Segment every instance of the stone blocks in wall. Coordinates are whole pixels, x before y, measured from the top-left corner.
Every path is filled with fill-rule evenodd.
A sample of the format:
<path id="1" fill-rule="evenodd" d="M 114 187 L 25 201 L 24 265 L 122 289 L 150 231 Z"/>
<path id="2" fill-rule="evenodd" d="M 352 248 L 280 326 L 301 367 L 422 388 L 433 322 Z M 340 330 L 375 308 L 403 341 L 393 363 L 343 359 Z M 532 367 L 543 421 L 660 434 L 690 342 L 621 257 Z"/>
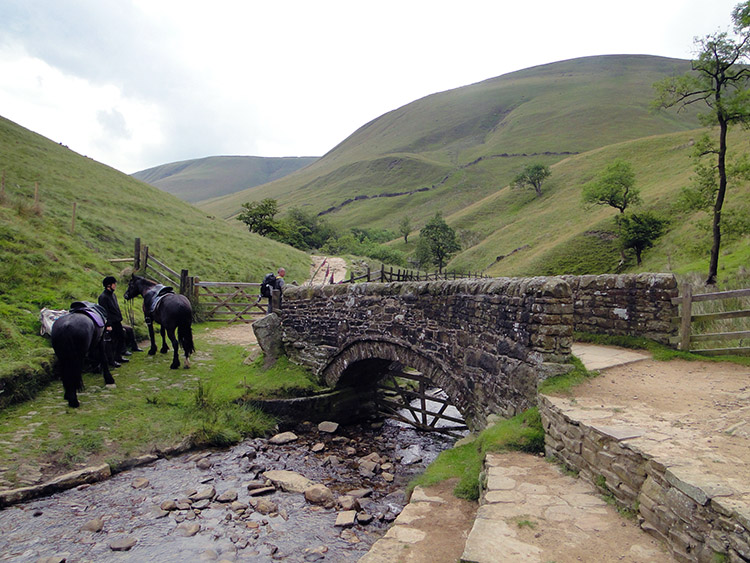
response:
<path id="1" fill-rule="evenodd" d="M 574 327 L 576 331 L 600 334 L 640 336 L 664 343 L 668 343 L 670 336 L 676 333 L 677 326 L 671 324 L 671 318 L 678 315 L 678 306 L 672 304 L 671 299 L 678 296 L 678 287 L 675 277 L 671 274 L 643 274 L 568 276 L 561 276 L 569 283 L 572 292 L 574 311 Z"/>

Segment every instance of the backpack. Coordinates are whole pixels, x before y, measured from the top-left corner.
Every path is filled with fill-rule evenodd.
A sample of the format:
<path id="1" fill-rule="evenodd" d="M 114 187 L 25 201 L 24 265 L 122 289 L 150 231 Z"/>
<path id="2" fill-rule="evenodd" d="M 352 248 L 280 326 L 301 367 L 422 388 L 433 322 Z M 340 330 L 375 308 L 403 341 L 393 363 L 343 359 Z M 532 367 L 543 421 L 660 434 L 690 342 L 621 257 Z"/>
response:
<path id="1" fill-rule="evenodd" d="M 273 290 L 276 286 L 276 276 L 272 273 L 268 273 L 264 278 L 260 286 L 260 293 L 262 297 L 270 298 Z"/>

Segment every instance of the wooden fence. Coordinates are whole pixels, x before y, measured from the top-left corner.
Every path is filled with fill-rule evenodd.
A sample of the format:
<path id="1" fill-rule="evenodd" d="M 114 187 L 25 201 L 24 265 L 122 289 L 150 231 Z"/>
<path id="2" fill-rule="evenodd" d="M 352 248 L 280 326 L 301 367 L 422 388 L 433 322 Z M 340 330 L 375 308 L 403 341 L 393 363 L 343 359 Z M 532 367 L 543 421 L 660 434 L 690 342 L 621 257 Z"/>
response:
<path id="1" fill-rule="evenodd" d="M 207 321 L 214 321 L 231 323 L 236 322 L 252 322 L 266 314 L 266 299 L 259 299 L 259 293 L 260 283 L 228 282 L 215 282 L 201 281 L 197 278 L 188 278 L 188 292 L 201 306 L 201 313 Z"/>
<path id="2" fill-rule="evenodd" d="M 744 345 L 750 337 L 750 330 L 715 332 L 696 334 L 693 329 L 696 323 L 709 323 L 729 319 L 750 319 L 750 309 L 745 309 L 697 314 L 693 314 L 693 304 L 697 302 L 706 302 L 733 299 L 740 299 L 750 297 L 750 289 L 744 289 L 693 295 L 690 284 L 683 284 L 682 289 L 682 296 L 672 299 L 672 303 L 680 305 L 680 315 L 672 320 L 680 324 L 679 336 L 672 339 L 672 344 L 678 344 L 680 350 L 691 351 L 701 354 L 710 355 L 735 354 L 750 354 L 750 346 Z M 693 346 L 694 343 L 729 341 L 739 341 L 739 346 L 720 348 L 701 348 Z"/>
<path id="3" fill-rule="evenodd" d="M 359 281 L 388 283 L 393 282 L 424 281 L 435 280 L 452 280 L 468 278 L 483 278 L 487 276 L 477 273 L 435 272 L 431 273 L 408 270 L 395 269 L 392 267 L 386 270 L 385 265 L 381 265 L 381 269 L 374 272 L 368 267 L 366 273 L 356 277 L 352 271 L 349 278 L 339 283 L 355 283 Z"/>

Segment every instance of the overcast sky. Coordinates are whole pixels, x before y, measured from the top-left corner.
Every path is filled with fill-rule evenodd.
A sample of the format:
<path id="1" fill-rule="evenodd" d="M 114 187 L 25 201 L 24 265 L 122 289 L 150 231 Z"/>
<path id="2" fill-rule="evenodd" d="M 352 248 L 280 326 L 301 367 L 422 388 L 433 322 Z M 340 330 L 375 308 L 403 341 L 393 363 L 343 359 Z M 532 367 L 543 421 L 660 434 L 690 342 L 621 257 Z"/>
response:
<path id="1" fill-rule="evenodd" d="M 536 65 L 583 56 L 607 54 L 646 54 L 691 59 L 694 37 L 729 28 L 731 11 L 739 0 L 522 1 L 484 0 L 379 0 L 285 0 L 0 0 L 0 115 L 94 159 L 128 173 L 170 162 L 215 155 L 318 156 L 325 153 L 363 124 L 391 110 L 432 93 L 458 87 Z"/>

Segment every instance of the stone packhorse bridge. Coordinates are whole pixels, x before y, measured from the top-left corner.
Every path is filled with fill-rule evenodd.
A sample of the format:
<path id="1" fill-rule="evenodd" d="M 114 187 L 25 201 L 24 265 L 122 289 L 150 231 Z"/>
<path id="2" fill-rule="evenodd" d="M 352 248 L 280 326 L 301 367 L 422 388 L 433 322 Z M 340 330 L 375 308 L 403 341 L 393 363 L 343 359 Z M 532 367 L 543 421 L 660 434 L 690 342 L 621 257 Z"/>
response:
<path id="1" fill-rule="evenodd" d="M 482 429 L 489 415 L 511 416 L 536 404 L 537 383 L 549 376 L 568 370 L 574 331 L 643 336 L 665 342 L 673 331 L 670 319 L 678 314 L 670 299 L 677 296 L 677 283 L 672 275 L 642 274 L 632 275 L 575 276 L 394 283 L 343 284 L 285 288 L 282 308 L 253 325 L 262 348 L 269 354 L 274 347 L 281 348 L 292 361 L 312 369 L 330 388 L 372 386 L 396 366 L 414 367 L 444 391 L 472 429 Z"/>

